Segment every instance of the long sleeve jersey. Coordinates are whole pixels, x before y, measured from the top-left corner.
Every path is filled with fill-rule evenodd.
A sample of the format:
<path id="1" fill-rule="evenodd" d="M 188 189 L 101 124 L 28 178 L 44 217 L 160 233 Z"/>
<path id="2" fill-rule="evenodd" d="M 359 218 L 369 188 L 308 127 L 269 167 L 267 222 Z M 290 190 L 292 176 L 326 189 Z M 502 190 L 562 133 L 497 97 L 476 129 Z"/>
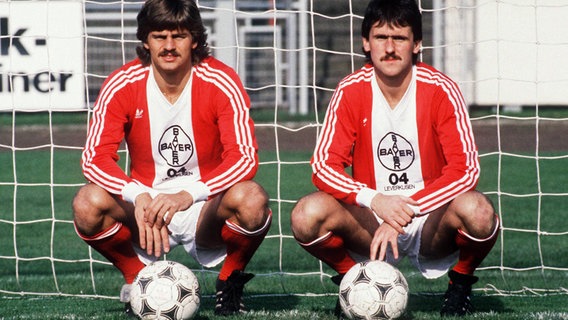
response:
<path id="1" fill-rule="evenodd" d="M 377 193 L 407 195 L 419 203 L 418 213 L 425 214 L 447 203 L 460 194 L 476 187 L 480 172 L 477 150 L 465 102 L 457 84 L 440 72 L 423 63 L 418 63 L 413 69 L 413 79 L 403 98 L 394 109 L 389 106 L 379 88 L 373 67 L 368 64 L 342 80 L 332 96 L 311 162 L 313 171 L 312 179 L 316 187 L 349 204 L 370 207 L 371 199 Z M 351 175 L 345 170 L 351 166 Z"/>
<path id="2" fill-rule="evenodd" d="M 148 188 L 173 192 L 184 190 L 190 193 L 195 201 L 204 200 L 227 189 L 239 181 L 250 179 L 255 175 L 258 167 L 257 145 L 254 133 L 254 126 L 249 114 L 250 100 L 234 70 L 212 57 L 208 57 L 193 67 L 189 81 L 176 103 L 170 104 L 159 90 L 151 66 L 144 66 L 139 59 L 135 59 L 112 73 L 105 81 L 94 106 L 86 143 L 82 157 L 82 166 L 85 177 L 113 194 L 121 195 L 125 200 L 133 202 L 136 196 Z M 124 140 L 130 156 L 129 174 L 125 173 L 117 163 L 119 159 L 118 150 Z"/>

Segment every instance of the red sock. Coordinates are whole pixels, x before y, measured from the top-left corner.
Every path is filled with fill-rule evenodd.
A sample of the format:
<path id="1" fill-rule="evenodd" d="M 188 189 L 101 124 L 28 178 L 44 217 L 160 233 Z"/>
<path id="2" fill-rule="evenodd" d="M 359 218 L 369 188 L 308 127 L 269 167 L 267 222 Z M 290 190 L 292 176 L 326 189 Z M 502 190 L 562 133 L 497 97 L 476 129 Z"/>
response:
<path id="1" fill-rule="evenodd" d="M 460 252 L 458 261 L 453 270 L 459 273 L 464 274 L 473 275 L 475 270 L 489 253 L 496 242 L 498 234 L 499 223 L 497 219 L 497 224 L 493 233 L 491 236 L 485 239 L 477 239 L 470 236 L 461 230 L 458 230 L 455 240 Z"/>
<path id="2" fill-rule="evenodd" d="M 89 245 L 101 254 L 122 272 L 126 283 L 132 283 L 139 271 L 146 266 L 141 262 L 133 248 L 131 241 L 131 233 L 129 228 L 118 222 L 112 225 L 112 226 L 96 235 L 92 236 L 87 236 L 83 235 L 75 228 L 78 235 Z"/>
<path id="3" fill-rule="evenodd" d="M 238 270 L 243 271 L 255 252 L 262 242 L 268 232 L 271 222 L 271 214 L 270 214 L 264 226 L 258 230 L 250 232 L 233 223 L 226 221 L 221 231 L 221 236 L 227 248 L 227 255 L 219 274 L 219 280 L 226 280 L 234 270 Z"/>
<path id="4" fill-rule="evenodd" d="M 308 244 L 300 243 L 302 247 L 315 257 L 321 260 L 340 274 L 345 274 L 356 262 L 349 254 L 347 250 L 345 249 L 343 239 L 330 231 L 330 232 L 323 236 Z"/>

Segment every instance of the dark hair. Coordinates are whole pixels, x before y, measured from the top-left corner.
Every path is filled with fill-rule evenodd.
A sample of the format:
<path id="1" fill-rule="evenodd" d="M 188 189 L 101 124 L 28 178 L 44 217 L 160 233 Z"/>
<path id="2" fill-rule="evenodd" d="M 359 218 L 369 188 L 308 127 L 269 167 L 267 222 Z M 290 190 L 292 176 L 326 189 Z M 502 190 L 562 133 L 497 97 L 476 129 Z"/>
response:
<path id="1" fill-rule="evenodd" d="M 199 63 L 210 54 L 207 42 L 207 34 L 201 18 L 199 10 L 196 4 L 193 0 L 147 0 L 138 14 L 137 19 L 138 27 L 136 36 L 142 43 L 146 43 L 148 35 L 153 31 L 186 29 L 190 32 L 194 42 L 198 44 L 192 51 L 192 62 L 194 66 Z M 141 43 L 136 49 L 137 55 L 145 65 L 150 64 L 150 53 Z"/>
<path id="2" fill-rule="evenodd" d="M 376 22 L 379 21 L 379 26 L 386 24 L 398 27 L 405 27 L 410 26 L 414 37 L 414 41 L 422 41 L 422 16 L 418 6 L 415 0 L 372 0 L 367 6 L 362 24 L 361 31 L 362 37 L 368 40 L 371 29 Z M 368 62 L 371 62 L 370 52 L 367 52 L 363 49 L 365 55 Z M 417 63 L 418 55 L 414 54 L 413 59 L 413 63 Z"/>

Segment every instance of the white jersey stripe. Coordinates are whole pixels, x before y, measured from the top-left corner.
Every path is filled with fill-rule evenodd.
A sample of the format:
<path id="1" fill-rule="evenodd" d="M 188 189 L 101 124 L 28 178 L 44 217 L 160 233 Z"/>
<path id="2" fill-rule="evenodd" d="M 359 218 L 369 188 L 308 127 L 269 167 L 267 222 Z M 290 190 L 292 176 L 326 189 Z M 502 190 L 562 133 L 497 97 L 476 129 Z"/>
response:
<path id="1" fill-rule="evenodd" d="M 112 84 L 109 89 L 104 89 L 105 94 L 100 97 L 93 109 L 93 124 L 87 138 L 90 142 L 87 146 L 87 150 L 91 151 L 86 154 L 87 158 L 86 160 L 90 162 L 95 155 L 90 153 L 94 151 L 94 146 L 100 142 L 100 135 L 104 127 L 104 117 L 106 113 L 108 101 L 110 101 L 116 92 L 129 83 L 137 81 L 144 78 L 144 70 L 140 70 L 133 74 L 119 74 L 118 77 L 115 77 L 116 81 L 111 81 L 108 83 Z"/>
<path id="2" fill-rule="evenodd" d="M 252 139 L 250 133 L 251 131 L 248 125 L 248 112 L 245 111 L 248 109 L 244 98 L 241 91 L 235 82 L 228 75 L 210 67 L 208 64 L 203 64 L 206 70 L 213 75 L 212 79 L 216 78 L 222 81 L 223 86 L 225 86 L 231 92 L 227 94 L 227 96 L 235 98 L 235 104 L 233 104 L 234 109 L 239 112 L 234 113 L 239 117 L 235 119 L 235 127 L 239 129 L 241 134 L 248 143 L 244 143 L 250 146 Z M 239 119 L 241 116 L 244 119 Z"/>
<path id="3" fill-rule="evenodd" d="M 92 148 L 100 142 L 100 134 L 103 128 L 104 124 L 103 120 L 106 113 L 107 104 L 118 90 L 126 85 L 126 83 L 138 81 L 143 77 L 143 73 L 148 69 L 145 68 L 131 68 L 127 70 L 131 72 L 120 72 L 111 79 L 109 80 L 108 84 L 104 87 L 102 92 L 93 109 L 94 113 L 94 126 L 91 128 L 92 132 L 89 132 L 89 135 L 94 137 L 87 140 L 91 142 L 87 147 L 90 151 L 94 149 Z"/>
<path id="4" fill-rule="evenodd" d="M 105 188 L 111 189 L 113 192 L 118 194 L 126 184 L 123 184 L 121 180 L 118 184 L 111 183 L 107 180 L 102 180 L 100 179 L 101 175 L 94 175 L 90 172 L 85 171 L 85 177 L 90 181 L 102 186 L 105 186 Z"/>
<path id="5" fill-rule="evenodd" d="M 100 94 L 93 109 L 96 123 L 102 123 L 104 116 L 106 113 L 106 108 L 108 103 L 117 91 L 116 86 L 120 86 L 121 89 L 125 85 L 124 82 L 130 80 L 135 76 L 137 81 L 148 68 L 142 68 L 138 65 L 117 73 L 113 78 L 108 81 L 107 85 L 105 85 Z M 87 147 L 91 149 L 100 142 L 100 132 L 102 131 L 102 127 L 98 124 L 93 133 L 94 139 L 90 140 L 91 144 Z M 96 112 L 102 108 L 100 113 Z"/>
<path id="6" fill-rule="evenodd" d="M 332 168 L 325 165 L 329 155 L 325 152 L 332 143 L 335 133 L 335 126 L 338 120 L 336 113 L 343 95 L 343 88 L 354 83 L 361 82 L 370 81 L 373 74 L 372 68 L 366 68 L 346 78 L 339 84 L 337 89 L 331 99 L 324 123 L 326 130 L 322 131 L 318 140 L 314 154 L 314 161 L 312 167 L 313 172 L 317 172 L 320 179 L 334 188 L 346 193 L 355 193 L 362 189 L 365 185 L 352 179 L 347 176 L 341 175 Z"/>
<path id="7" fill-rule="evenodd" d="M 343 96 L 343 91 L 339 89 L 334 94 L 330 103 L 329 119 L 325 119 L 323 120 L 329 124 L 333 124 L 326 127 L 333 131 L 329 132 L 321 132 L 322 137 L 318 140 L 318 144 L 316 147 L 316 158 L 322 158 L 323 160 L 327 160 L 327 155 L 322 154 L 323 150 L 327 150 L 333 139 L 334 133 L 335 123 L 337 122 L 337 118 L 336 111 Z M 365 72 L 360 72 L 352 75 L 348 77 L 343 81 L 339 84 L 338 88 L 342 88 L 356 82 L 365 81 L 369 81 L 372 76 L 372 69 L 361 69 Z"/>
<path id="8" fill-rule="evenodd" d="M 329 174 L 331 172 L 328 170 L 320 171 L 320 173 L 322 173 L 320 177 L 321 180 L 339 191 L 347 193 L 356 192 L 361 189 L 359 188 L 347 188 L 351 186 L 352 185 L 344 184 L 337 184 L 337 182 L 329 179 L 329 178 L 333 176 Z"/>
<path id="9" fill-rule="evenodd" d="M 103 88 L 100 96 L 93 109 L 93 123 L 90 128 L 87 138 L 86 148 L 82 156 L 83 170 L 86 177 L 90 180 L 98 183 L 112 189 L 118 194 L 127 183 L 127 181 L 111 176 L 107 174 L 96 166 L 91 163 L 95 155 L 95 146 L 99 144 L 100 140 L 105 124 L 105 117 L 107 109 L 107 103 L 111 100 L 115 93 L 127 84 L 138 81 L 144 78 L 144 74 L 147 69 L 139 66 L 130 68 L 125 71 L 118 72 L 113 78 L 108 81 L 107 85 Z"/>
<path id="10" fill-rule="evenodd" d="M 418 81 L 434 84 L 442 88 L 447 94 L 454 107 L 454 112 L 456 116 L 456 126 L 460 135 L 460 139 L 462 143 L 462 149 L 466 156 L 466 164 L 469 168 L 461 179 L 422 198 L 421 201 L 421 209 L 425 211 L 430 211 L 442 205 L 459 194 L 470 189 L 474 185 L 478 178 L 480 173 L 478 169 L 478 154 L 474 145 L 473 140 L 472 132 L 468 127 L 467 114 L 467 110 L 465 102 L 456 84 L 444 75 L 440 73 L 433 73 L 429 70 L 425 68 L 417 68 Z"/>
<path id="11" fill-rule="evenodd" d="M 243 135 L 242 131 L 249 133 L 250 129 L 248 126 L 248 117 L 244 116 L 246 109 L 246 104 L 235 83 L 225 81 L 224 74 L 220 74 L 219 72 L 208 72 L 210 71 L 215 71 L 209 68 L 205 72 L 201 73 L 197 72 L 198 75 L 202 75 L 203 80 L 217 84 L 228 97 L 236 97 L 236 99 L 230 99 L 231 103 L 236 115 L 235 124 L 237 136 L 237 143 L 240 145 L 247 145 L 252 146 L 252 137 L 249 135 Z M 248 157 L 252 157 L 254 159 L 254 148 L 245 148 L 248 150 L 244 150 Z M 222 175 L 210 181 L 211 184 L 215 183 L 215 180 L 221 180 L 225 178 Z M 236 171 L 243 164 L 234 166 Z M 246 122 L 239 120 L 245 118 Z M 225 174 L 226 175 L 230 174 L 229 170 Z"/>
<path id="12" fill-rule="evenodd" d="M 251 130 L 248 122 L 249 121 L 246 102 L 235 82 L 225 74 L 218 70 L 211 68 L 208 64 L 203 64 L 203 67 L 195 67 L 196 75 L 205 81 L 214 83 L 228 96 L 235 114 L 234 122 L 237 143 L 240 147 L 241 151 L 244 155 L 242 159 L 225 172 L 209 181 L 208 186 L 212 193 L 216 193 L 216 189 L 221 188 L 225 185 L 233 183 L 233 181 L 238 181 L 254 168 L 254 149 L 252 145 L 253 138 L 250 134 Z"/>

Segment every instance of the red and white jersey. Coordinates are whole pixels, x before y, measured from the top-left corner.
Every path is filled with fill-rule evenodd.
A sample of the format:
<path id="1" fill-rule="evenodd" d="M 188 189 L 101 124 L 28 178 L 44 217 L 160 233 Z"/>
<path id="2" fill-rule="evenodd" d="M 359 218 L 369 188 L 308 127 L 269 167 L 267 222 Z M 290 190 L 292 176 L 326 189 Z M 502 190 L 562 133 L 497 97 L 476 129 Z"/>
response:
<path id="1" fill-rule="evenodd" d="M 254 134 L 254 126 L 249 114 L 250 100 L 234 70 L 212 57 L 208 57 L 192 68 L 190 80 L 177 101 L 172 105 L 159 90 L 150 66 L 144 66 L 138 58 L 112 73 L 104 82 L 95 105 L 82 158 L 83 173 L 87 179 L 101 186 L 111 193 L 121 195 L 128 201 L 133 201 L 137 195 L 145 190 L 143 186 L 162 192 L 175 192 L 186 190 L 193 196 L 195 201 L 203 200 L 228 188 L 240 181 L 253 178 L 258 168 L 257 143 Z M 126 141 L 130 157 L 130 175 L 126 174 L 117 163 L 119 157 L 117 152 L 122 140 Z"/>
<path id="2" fill-rule="evenodd" d="M 368 65 L 348 76 L 340 82 L 330 102 L 312 159 L 313 181 L 316 187 L 347 203 L 369 207 L 372 196 L 377 192 L 410 196 L 419 203 L 419 212 L 425 214 L 447 203 L 460 194 L 476 187 L 480 172 L 477 150 L 465 102 L 457 84 L 440 72 L 423 63 L 418 63 L 413 69 L 413 79 L 403 98 L 394 109 L 389 106 L 378 85 L 373 67 Z M 352 175 L 347 174 L 345 168 L 352 166 Z"/>

